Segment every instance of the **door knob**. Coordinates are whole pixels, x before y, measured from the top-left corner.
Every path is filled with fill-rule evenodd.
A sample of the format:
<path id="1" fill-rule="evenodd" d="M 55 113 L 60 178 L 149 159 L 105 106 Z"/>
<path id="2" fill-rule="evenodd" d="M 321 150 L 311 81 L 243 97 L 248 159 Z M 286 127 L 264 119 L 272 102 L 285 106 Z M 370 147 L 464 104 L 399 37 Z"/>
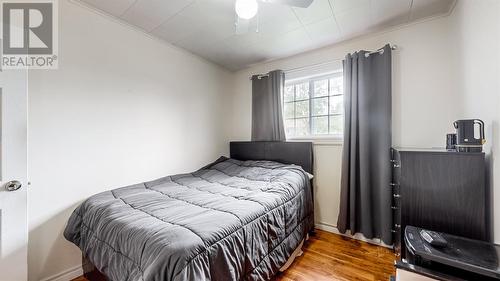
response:
<path id="1" fill-rule="evenodd" d="M 10 181 L 8 182 L 4 185 L 6 190 L 9 191 L 15 191 L 21 188 L 22 185 L 20 181 L 14 180 L 15 181 Z"/>

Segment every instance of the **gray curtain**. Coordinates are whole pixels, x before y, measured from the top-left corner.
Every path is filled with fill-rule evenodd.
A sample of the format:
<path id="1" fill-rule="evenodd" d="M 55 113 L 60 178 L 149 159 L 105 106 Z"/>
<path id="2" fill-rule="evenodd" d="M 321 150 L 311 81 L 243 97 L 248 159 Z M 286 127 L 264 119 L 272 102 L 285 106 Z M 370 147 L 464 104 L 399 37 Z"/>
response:
<path id="1" fill-rule="evenodd" d="M 381 238 L 384 243 L 392 245 L 392 236 L 391 191 L 390 187 L 391 175 L 390 157 L 391 137 L 391 47 L 387 44 L 383 49 L 383 53 L 374 53 L 366 57 L 366 51 L 360 51 L 353 54 L 348 54 L 343 62 L 344 66 L 344 85 L 345 119 L 341 182 L 341 194 L 340 211 L 337 226 L 340 232 L 344 233 L 349 229 L 352 234 L 361 233 L 367 238 Z"/>
<path id="2" fill-rule="evenodd" d="M 286 141 L 282 112 L 282 95 L 284 87 L 285 77 L 283 70 L 275 70 L 264 76 L 254 75 L 252 78 L 252 141 Z"/>

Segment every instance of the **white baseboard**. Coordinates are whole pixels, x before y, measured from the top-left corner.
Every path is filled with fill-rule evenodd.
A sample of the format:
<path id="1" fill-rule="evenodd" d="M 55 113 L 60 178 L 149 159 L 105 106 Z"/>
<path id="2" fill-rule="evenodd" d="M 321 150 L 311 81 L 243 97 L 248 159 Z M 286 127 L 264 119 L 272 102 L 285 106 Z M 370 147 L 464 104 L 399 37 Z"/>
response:
<path id="1" fill-rule="evenodd" d="M 339 233 L 338 229 L 334 226 L 328 224 L 320 223 L 316 223 L 315 226 L 315 228 L 321 230 L 329 232 L 336 234 L 343 235 L 342 233 Z"/>
<path id="2" fill-rule="evenodd" d="M 45 278 L 39 281 L 69 281 L 73 279 L 83 275 L 83 270 L 81 265 L 79 265 L 74 267 L 54 275 Z"/>
<path id="3" fill-rule="evenodd" d="M 392 248 L 392 245 L 388 245 L 383 242 L 379 239 L 371 239 L 365 238 L 362 234 L 358 233 L 357 232 L 354 236 L 348 233 L 340 233 L 336 226 L 330 224 L 319 222 L 315 224 L 315 228 L 322 230 L 336 234 L 354 239 L 381 246 L 388 248 Z"/>

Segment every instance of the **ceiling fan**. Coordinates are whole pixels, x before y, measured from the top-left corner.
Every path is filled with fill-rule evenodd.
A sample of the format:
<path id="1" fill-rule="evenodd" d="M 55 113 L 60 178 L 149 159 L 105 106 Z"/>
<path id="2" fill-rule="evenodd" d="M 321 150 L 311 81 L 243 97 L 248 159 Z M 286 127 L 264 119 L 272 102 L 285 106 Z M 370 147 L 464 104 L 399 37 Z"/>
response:
<path id="1" fill-rule="evenodd" d="M 237 14 L 240 18 L 248 20 L 252 18 L 257 14 L 258 10 L 258 0 L 236 0 L 235 5 L 235 10 Z M 287 5 L 289 6 L 305 8 L 309 7 L 313 0 L 259 0 L 262 2 L 267 3 Z"/>
<path id="2" fill-rule="evenodd" d="M 306 8 L 310 6 L 313 1 L 314 0 L 253 0 L 235 0 L 235 11 L 237 16 L 236 23 L 236 33 L 239 34 L 245 33 L 248 29 L 249 21 L 257 15 L 259 7 L 258 1 L 265 3 L 280 4 L 295 7 Z M 258 32 L 258 27 L 255 31 Z"/>

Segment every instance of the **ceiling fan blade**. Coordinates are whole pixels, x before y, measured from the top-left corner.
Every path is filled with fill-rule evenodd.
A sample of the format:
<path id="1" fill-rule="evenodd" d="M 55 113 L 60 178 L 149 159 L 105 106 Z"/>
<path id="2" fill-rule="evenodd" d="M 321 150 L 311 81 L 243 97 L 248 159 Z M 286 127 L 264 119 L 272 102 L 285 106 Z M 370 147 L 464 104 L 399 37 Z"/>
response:
<path id="1" fill-rule="evenodd" d="M 307 8 L 308 7 L 312 4 L 313 0 L 262 0 L 262 2 L 269 3 L 273 3 L 280 4 L 297 7 L 303 8 Z"/>

